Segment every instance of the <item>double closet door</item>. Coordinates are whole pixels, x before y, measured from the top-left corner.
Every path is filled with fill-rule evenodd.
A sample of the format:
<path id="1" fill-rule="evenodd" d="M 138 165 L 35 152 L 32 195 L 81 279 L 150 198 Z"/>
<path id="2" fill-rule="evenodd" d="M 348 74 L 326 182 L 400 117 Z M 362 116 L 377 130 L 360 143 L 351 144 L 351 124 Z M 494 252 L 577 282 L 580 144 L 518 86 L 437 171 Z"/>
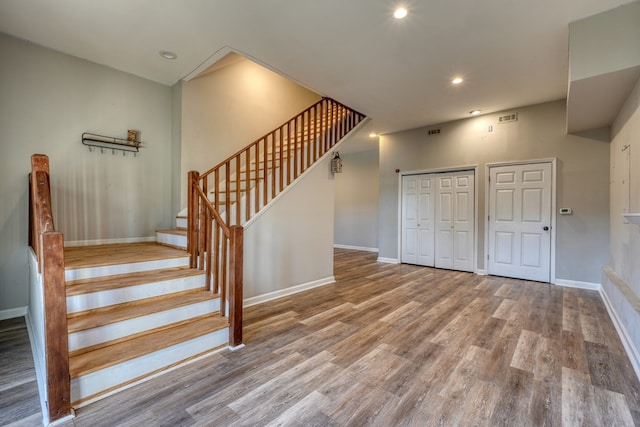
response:
<path id="1" fill-rule="evenodd" d="M 474 240 L 474 201 L 475 183 L 473 171 L 457 171 L 455 172 L 410 175 L 402 177 L 402 215 L 401 234 L 402 246 L 401 261 L 404 263 L 473 272 Z"/>

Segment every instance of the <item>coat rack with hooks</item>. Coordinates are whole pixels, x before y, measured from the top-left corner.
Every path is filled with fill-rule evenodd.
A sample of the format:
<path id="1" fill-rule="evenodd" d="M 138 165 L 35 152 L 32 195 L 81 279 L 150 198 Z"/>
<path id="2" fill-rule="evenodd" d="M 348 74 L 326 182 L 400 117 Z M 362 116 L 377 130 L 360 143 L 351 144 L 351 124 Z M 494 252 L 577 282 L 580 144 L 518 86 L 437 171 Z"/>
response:
<path id="1" fill-rule="evenodd" d="M 87 132 L 82 133 L 82 144 L 88 146 L 90 151 L 94 151 L 97 147 L 103 153 L 106 151 L 111 150 L 113 155 L 117 151 L 121 151 L 124 156 L 128 152 L 132 152 L 136 156 L 139 151 L 142 142 L 135 139 L 125 139 L 100 135 Z"/>

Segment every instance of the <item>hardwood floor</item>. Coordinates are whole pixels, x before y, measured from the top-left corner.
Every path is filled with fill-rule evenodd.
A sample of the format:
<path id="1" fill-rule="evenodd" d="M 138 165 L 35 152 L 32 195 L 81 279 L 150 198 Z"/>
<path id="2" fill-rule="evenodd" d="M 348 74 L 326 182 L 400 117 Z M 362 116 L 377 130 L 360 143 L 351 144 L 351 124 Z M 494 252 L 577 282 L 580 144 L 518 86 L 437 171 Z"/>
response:
<path id="1" fill-rule="evenodd" d="M 38 389 L 32 355 L 24 317 L 0 321 L 0 377 L 0 426 L 12 425 L 21 426 L 37 426 L 42 424 L 42 416 L 38 394 Z"/>
<path id="2" fill-rule="evenodd" d="M 617 426 L 640 425 L 640 386 L 598 293 L 526 281 L 404 265 L 376 263 L 376 254 L 336 249 L 335 275 L 337 283 L 245 309 L 245 348 L 236 352 L 222 351 L 78 410 L 76 418 L 66 426 L 162 425 L 183 426 L 272 425 L 337 426 L 454 425 L 519 426 L 562 425 Z"/>

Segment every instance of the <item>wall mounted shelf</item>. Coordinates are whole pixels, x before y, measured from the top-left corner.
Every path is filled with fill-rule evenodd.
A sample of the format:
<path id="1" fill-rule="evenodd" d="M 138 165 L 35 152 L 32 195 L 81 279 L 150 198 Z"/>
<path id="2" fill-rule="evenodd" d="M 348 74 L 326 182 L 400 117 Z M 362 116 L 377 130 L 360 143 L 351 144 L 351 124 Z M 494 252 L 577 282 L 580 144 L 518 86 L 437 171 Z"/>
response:
<path id="1" fill-rule="evenodd" d="M 138 153 L 141 145 L 141 141 L 124 139 L 105 136 L 86 132 L 82 134 L 82 144 L 88 146 L 91 152 L 96 148 L 98 148 L 103 152 L 110 149 L 115 155 L 115 151 L 122 151 L 124 156 L 128 152 Z"/>
<path id="2" fill-rule="evenodd" d="M 640 213 L 630 213 L 626 214 L 623 214 L 623 216 L 628 223 L 637 224 L 635 225 L 640 225 Z"/>

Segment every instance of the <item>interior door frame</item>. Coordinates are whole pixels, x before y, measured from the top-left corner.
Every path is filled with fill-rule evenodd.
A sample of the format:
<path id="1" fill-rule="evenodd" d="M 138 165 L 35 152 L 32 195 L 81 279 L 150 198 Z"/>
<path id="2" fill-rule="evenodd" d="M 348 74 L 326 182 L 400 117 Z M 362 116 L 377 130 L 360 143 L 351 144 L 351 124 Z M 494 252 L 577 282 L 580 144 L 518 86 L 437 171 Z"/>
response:
<path id="1" fill-rule="evenodd" d="M 453 172 L 472 171 L 474 175 L 474 231 L 473 236 L 474 240 L 473 245 L 473 272 L 479 275 L 478 266 L 478 237 L 479 215 L 478 172 L 479 167 L 476 163 L 475 165 L 457 166 L 442 168 L 428 169 L 398 172 L 398 209 L 397 216 L 398 220 L 397 227 L 397 251 L 398 257 L 397 262 L 402 264 L 402 182 L 404 176 L 413 175 Z"/>
<path id="2" fill-rule="evenodd" d="M 557 158 L 548 158 L 514 161 L 486 163 L 485 168 L 485 216 L 487 220 L 484 232 L 484 251 L 485 255 L 484 262 L 484 273 L 488 275 L 489 238 L 489 217 L 490 205 L 490 169 L 493 167 L 512 166 L 516 166 L 532 164 L 547 163 L 551 164 L 552 177 L 551 182 L 551 237 L 550 242 L 551 246 L 550 251 L 550 283 L 556 284 L 556 224 L 557 210 L 556 206 L 557 178 Z"/>

